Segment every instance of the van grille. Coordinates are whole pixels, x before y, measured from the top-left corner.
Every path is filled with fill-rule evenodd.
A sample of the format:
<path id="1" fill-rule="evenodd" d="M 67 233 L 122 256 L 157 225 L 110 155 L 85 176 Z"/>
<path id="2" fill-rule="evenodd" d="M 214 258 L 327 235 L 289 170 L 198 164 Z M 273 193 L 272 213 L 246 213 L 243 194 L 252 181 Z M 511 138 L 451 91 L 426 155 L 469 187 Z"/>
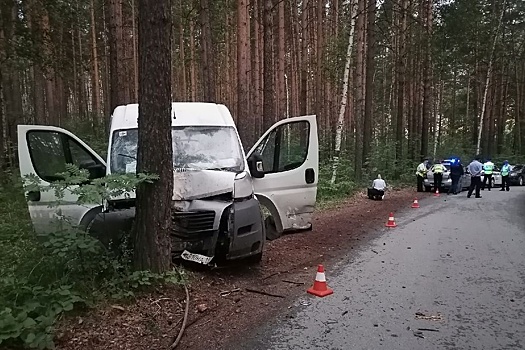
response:
<path id="1" fill-rule="evenodd" d="M 215 218 L 215 211 L 196 211 L 194 212 L 175 212 L 173 215 L 173 222 L 174 226 L 173 228 L 176 234 L 191 234 L 200 233 L 204 231 L 208 231 L 213 230 L 213 226 Z"/>

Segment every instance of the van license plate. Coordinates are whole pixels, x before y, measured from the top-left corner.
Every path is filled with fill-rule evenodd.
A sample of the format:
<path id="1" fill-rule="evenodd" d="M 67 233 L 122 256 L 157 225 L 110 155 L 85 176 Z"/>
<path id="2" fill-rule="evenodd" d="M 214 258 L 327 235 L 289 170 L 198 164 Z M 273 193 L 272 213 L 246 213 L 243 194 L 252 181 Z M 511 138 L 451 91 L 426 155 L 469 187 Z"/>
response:
<path id="1" fill-rule="evenodd" d="M 194 262 L 199 263 L 205 265 L 209 264 L 213 258 L 214 257 L 210 257 L 199 254 L 189 252 L 185 249 L 181 255 L 181 258 L 185 260 Z"/>

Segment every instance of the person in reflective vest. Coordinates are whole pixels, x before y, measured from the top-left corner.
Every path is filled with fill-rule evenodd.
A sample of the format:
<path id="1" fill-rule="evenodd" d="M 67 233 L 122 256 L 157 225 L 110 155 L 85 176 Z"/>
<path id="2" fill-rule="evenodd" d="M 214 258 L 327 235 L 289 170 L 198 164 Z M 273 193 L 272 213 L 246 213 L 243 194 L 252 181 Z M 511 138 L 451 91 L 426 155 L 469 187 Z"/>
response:
<path id="1" fill-rule="evenodd" d="M 511 169 L 511 168 L 508 161 L 506 159 L 501 169 L 502 183 L 502 187 L 500 191 L 509 191 L 510 189 L 510 185 L 509 176 Z"/>
<path id="2" fill-rule="evenodd" d="M 484 190 L 487 185 L 487 181 L 488 183 L 488 191 L 491 191 L 492 185 L 492 179 L 494 167 L 494 163 L 492 163 L 490 159 L 487 159 L 487 160 L 483 165 L 484 174 L 483 183 L 480 190 Z"/>
<path id="3" fill-rule="evenodd" d="M 434 180 L 435 191 L 437 192 L 438 189 L 441 189 L 442 181 L 443 177 L 443 173 L 445 169 L 443 165 L 441 160 L 440 159 L 437 163 L 432 166 L 430 170 L 431 170 L 433 174 Z"/>
<path id="4" fill-rule="evenodd" d="M 416 170 L 417 186 L 417 192 L 423 192 L 423 188 L 424 178 L 426 177 L 428 161 L 426 158 L 423 162 L 418 165 Z"/>

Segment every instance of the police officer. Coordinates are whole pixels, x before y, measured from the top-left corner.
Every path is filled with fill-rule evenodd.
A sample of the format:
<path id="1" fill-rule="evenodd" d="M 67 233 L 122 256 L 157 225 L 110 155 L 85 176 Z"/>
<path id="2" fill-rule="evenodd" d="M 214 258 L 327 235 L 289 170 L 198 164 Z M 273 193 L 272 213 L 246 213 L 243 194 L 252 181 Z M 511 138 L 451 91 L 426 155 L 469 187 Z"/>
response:
<path id="1" fill-rule="evenodd" d="M 426 159 L 421 163 L 419 164 L 416 170 L 417 184 L 417 192 L 423 192 L 423 187 L 424 179 L 426 175 L 427 171 L 428 159 Z"/>
<path id="2" fill-rule="evenodd" d="M 464 171 L 463 166 L 460 160 L 455 158 L 451 160 L 450 171 L 450 175 L 452 182 L 447 194 L 454 193 L 452 194 L 457 195 L 461 190 L 461 188 L 459 188 L 459 182 L 460 178 L 464 175 Z"/>
<path id="3" fill-rule="evenodd" d="M 488 180 L 488 191 L 491 191 L 492 183 L 492 178 L 494 166 L 494 163 L 492 163 L 490 157 L 483 165 L 484 174 L 483 183 L 480 190 L 484 190 L 486 185 Z"/>
<path id="4" fill-rule="evenodd" d="M 501 169 L 502 183 L 502 187 L 500 191 L 510 191 L 510 187 L 509 186 L 510 182 L 509 180 L 509 176 L 511 169 L 508 161 L 506 159 Z"/>
<path id="5" fill-rule="evenodd" d="M 441 187 L 443 177 L 443 173 L 445 169 L 445 168 L 442 164 L 442 160 L 438 160 L 431 168 L 430 170 L 432 171 L 434 179 L 435 192 L 437 192 Z"/>

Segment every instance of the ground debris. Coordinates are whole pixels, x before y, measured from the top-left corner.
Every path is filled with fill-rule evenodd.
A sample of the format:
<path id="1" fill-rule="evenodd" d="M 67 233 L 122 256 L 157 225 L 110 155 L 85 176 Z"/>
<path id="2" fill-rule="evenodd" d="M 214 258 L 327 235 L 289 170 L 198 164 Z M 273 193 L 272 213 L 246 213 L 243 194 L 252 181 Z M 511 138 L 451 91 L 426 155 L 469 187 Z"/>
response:
<path id="1" fill-rule="evenodd" d="M 420 331 L 414 331 L 413 334 L 415 336 L 423 339 L 426 337 L 422 334 L 424 333 Z"/>
<path id="2" fill-rule="evenodd" d="M 240 288 L 236 288 L 231 290 L 222 291 L 218 294 L 221 296 L 226 296 L 231 294 L 232 293 L 239 292 L 240 290 Z"/>
<path id="3" fill-rule="evenodd" d="M 439 329 L 425 328 L 418 328 L 418 331 L 428 331 L 435 332 L 439 332 Z"/>
<path id="4" fill-rule="evenodd" d="M 265 292 L 266 291 L 255 290 L 257 289 L 246 288 L 246 291 L 259 294 L 275 297 L 281 298 L 285 298 L 286 297 L 281 295 Z"/>
<path id="5" fill-rule="evenodd" d="M 424 313 L 420 312 L 416 312 L 415 314 L 415 318 L 418 319 L 428 320 L 437 321 L 443 320 L 443 318 L 441 314 L 439 312 L 435 315 L 428 315 Z"/>

